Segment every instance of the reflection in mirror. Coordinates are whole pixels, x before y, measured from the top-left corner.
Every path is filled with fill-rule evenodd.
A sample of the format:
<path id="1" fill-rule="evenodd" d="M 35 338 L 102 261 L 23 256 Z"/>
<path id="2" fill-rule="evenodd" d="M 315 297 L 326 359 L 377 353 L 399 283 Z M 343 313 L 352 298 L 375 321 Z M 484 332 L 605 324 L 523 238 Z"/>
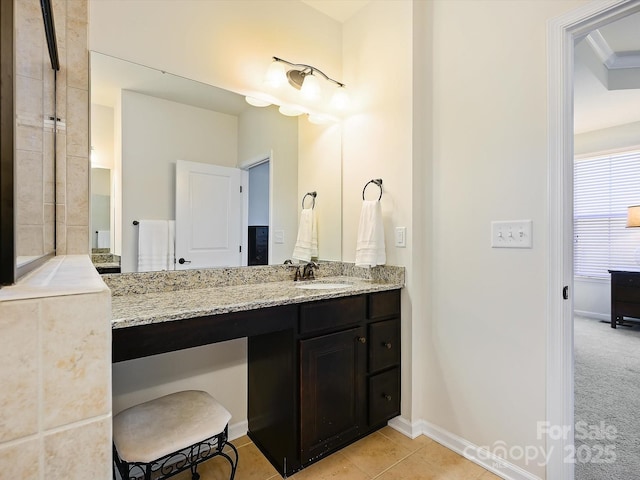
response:
<path id="1" fill-rule="evenodd" d="M 93 179 L 110 177 L 109 187 L 104 179 L 99 187 L 92 182 L 92 203 L 92 247 L 98 249 L 93 262 L 110 260 L 124 272 L 142 271 L 138 266 L 140 228 L 155 225 L 146 221 L 175 221 L 175 259 L 185 260 L 174 264 L 176 269 L 234 265 L 279 264 L 290 258 L 296 238 L 299 209 L 299 184 L 313 184 L 314 178 L 299 179 L 298 155 L 314 149 L 323 152 L 339 152 L 339 135 L 326 136 L 335 147 L 299 146 L 299 119 L 280 115 L 275 107 L 257 108 L 248 105 L 240 95 L 208 85 L 98 53 L 91 52 L 91 134 Z M 201 201 L 189 202 L 193 208 L 184 215 L 179 192 L 185 190 L 177 185 L 176 166 L 179 160 L 188 165 L 204 165 L 239 171 L 243 194 L 240 207 L 239 245 L 230 248 L 229 231 L 235 228 L 220 223 L 210 224 L 212 214 L 228 210 L 221 207 L 230 184 L 220 178 L 188 176 L 192 195 L 198 195 Z M 202 250 L 219 251 L 223 246 L 236 253 L 213 263 L 201 259 Z M 320 181 L 325 185 L 333 182 L 332 192 L 325 186 L 326 198 L 340 198 L 340 177 L 332 175 Z M 339 220 L 334 226 L 326 226 L 327 245 L 339 244 L 341 233 Z M 339 171 L 340 157 L 330 158 L 324 154 L 326 172 Z M 98 214 L 99 205 L 108 203 L 102 196 L 109 191 L 109 222 L 107 226 L 105 208 Z M 339 252 L 323 257 L 320 245 L 320 259 L 339 260 Z M 300 171 L 308 175 L 318 167 L 300 166 Z M 331 218 L 340 220 L 339 213 L 331 212 Z M 165 269 L 151 264 L 151 269 Z"/>

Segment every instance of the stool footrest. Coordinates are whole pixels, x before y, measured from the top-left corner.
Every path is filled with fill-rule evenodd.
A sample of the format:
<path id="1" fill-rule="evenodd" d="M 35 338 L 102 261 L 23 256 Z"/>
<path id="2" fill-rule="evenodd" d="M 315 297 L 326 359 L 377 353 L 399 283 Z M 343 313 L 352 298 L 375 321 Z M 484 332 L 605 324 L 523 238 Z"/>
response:
<path id="1" fill-rule="evenodd" d="M 238 453 L 236 447 L 228 441 L 228 425 L 221 433 L 167 455 L 148 463 L 136 462 L 128 462 L 121 459 L 114 443 L 113 447 L 114 465 L 114 480 L 117 480 L 116 468 L 122 480 L 160 480 L 174 476 L 183 471 L 191 469 L 193 480 L 199 479 L 199 475 L 196 471 L 198 464 L 216 456 L 222 456 L 230 463 L 231 469 L 230 480 L 234 479 L 238 458 Z M 232 452 L 234 459 L 230 456 Z"/>

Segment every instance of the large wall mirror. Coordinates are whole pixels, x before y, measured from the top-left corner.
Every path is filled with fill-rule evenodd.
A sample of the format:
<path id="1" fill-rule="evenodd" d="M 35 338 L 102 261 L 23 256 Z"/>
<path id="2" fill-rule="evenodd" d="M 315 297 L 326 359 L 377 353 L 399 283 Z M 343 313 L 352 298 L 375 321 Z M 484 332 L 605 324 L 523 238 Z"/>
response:
<path id="1" fill-rule="evenodd" d="M 192 190 L 184 199 L 179 172 L 183 165 L 239 170 L 244 196 L 240 207 L 241 243 L 243 252 L 232 261 L 207 266 L 195 261 L 176 248 L 175 259 L 186 259 L 177 269 L 216 266 L 279 264 L 290 258 L 295 244 L 302 198 L 308 190 L 318 191 L 316 206 L 319 219 L 319 260 L 341 260 L 341 177 L 327 172 L 341 171 L 340 126 L 320 127 L 311 125 L 303 118 L 282 116 L 275 106 L 260 108 L 248 105 L 242 95 L 97 52 L 91 52 L 91 203 L 90 235 L 94 261 L 100 272 L 130 272 L 164 269 L 141 266 L 140 227 L 160 222 L 176 222 L 175 237 L 187 234 L 197 251 L 199 225 L 177 221 L 176 205 L 183 201 L 200 206 L 192 218 L 206 217 L 221 210 L 218 193 L 220 184 L 203 182 L 203 200 L 197 200 Z M 228 227 L 215 224 L 206 235 L 215 236 Z M 225 222 L 231 214 L 224 213 Z M 322 163 L 317 162 L 320 151 Z"/>

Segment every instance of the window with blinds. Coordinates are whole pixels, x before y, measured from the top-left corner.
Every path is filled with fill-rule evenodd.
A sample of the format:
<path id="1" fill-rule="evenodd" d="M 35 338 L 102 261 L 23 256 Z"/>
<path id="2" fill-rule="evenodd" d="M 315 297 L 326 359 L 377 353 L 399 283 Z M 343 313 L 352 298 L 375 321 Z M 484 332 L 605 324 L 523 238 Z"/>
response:
<path id="1" fill-rule="evenodd" d="M 609 277 L 609 268 L 631 268 L 640 269 L 640 228 L 626 228 L 627 206 L 640 205 L 640 150 L 577 160 L 574 163 L 574 272 L 576 276 L 593 277 Z"/>

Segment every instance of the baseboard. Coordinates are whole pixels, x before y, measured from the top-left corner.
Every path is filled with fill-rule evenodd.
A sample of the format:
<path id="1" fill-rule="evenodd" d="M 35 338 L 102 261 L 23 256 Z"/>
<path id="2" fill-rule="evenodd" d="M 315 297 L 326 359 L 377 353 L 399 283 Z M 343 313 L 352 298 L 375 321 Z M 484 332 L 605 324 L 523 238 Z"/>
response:
<path id="1" fill-rule="evenodd" d="M 234 424 L 229 424 L 229 440 L 233 440 L 247 434 L 248 430 L 248 420 L 243 420 L 245 421 L 238 422 Z"/>
<path id="2" fill-rule="evenodd" d="M 500 477 L 506 480 L 541 480 L 539 476 L 534 475 L 518 466 L 509 462 L 485 449 L 478 446 L 456 435 L 428 422 L 423 420 L 411 422 L 401 417 L 397 417 L 389 421 L 388 425 L 396 430 L 412 439 L 422 434 L 426 436 L 488 470 Z"/>
<path id="3" fill-rule="evenodd" d="M 608 322 L 610 322 L 611 318 L 611 314 L 605 314 L 594 312 L 578 310 L 574 310 L 574 316 L 577 316 L 591 318 L 600 320 Z"/>

